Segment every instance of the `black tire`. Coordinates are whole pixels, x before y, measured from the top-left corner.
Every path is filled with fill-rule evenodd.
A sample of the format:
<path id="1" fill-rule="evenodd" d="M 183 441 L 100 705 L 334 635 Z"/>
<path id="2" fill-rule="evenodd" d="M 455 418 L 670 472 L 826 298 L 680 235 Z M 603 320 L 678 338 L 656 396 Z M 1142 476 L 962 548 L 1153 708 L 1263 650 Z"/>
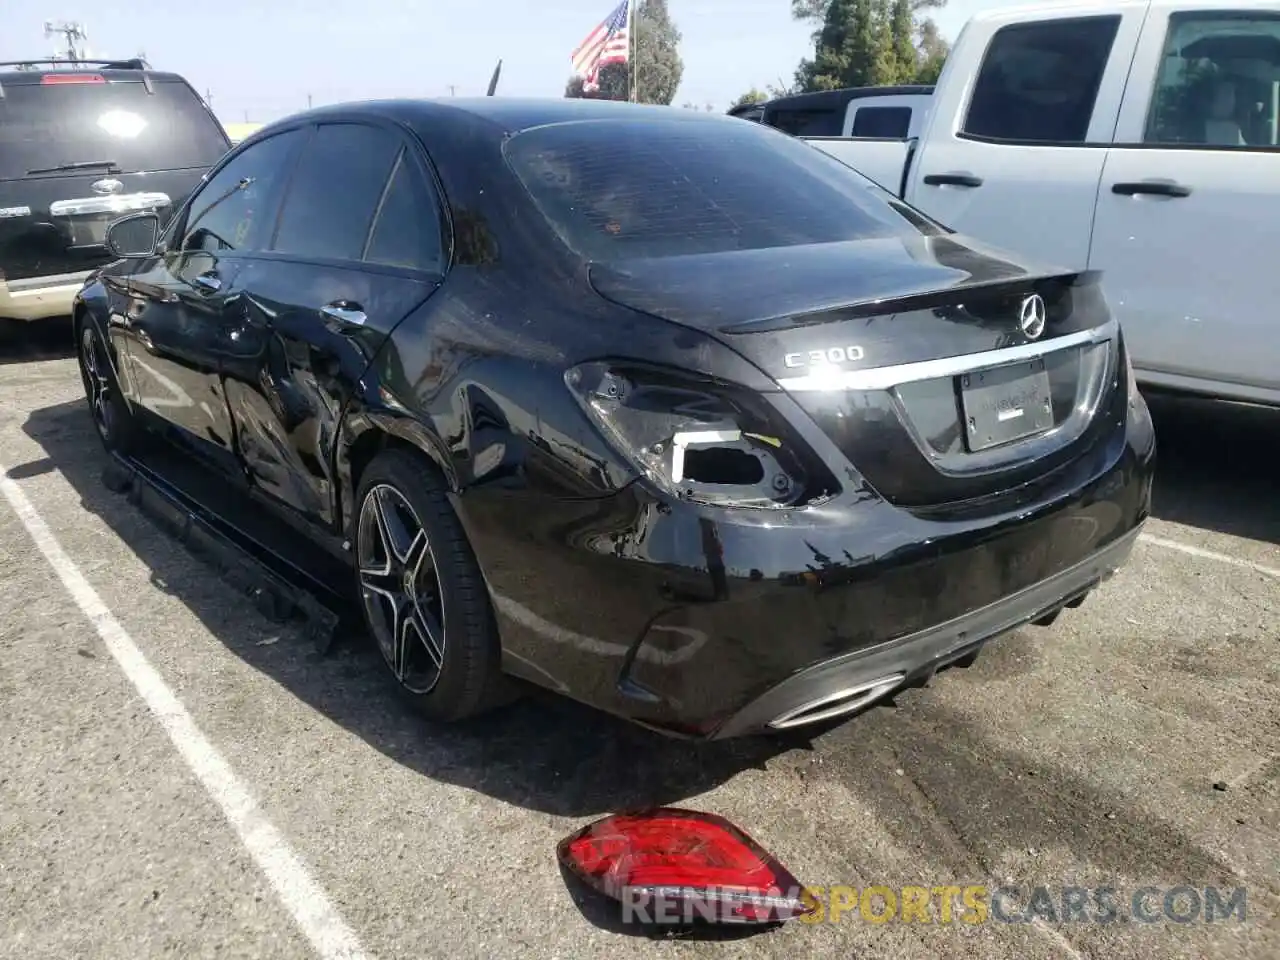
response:
<path id="1" fill-rule="evenodd" d="M 475 716 L 509 699 L 511 687 L 501 670 L 501 648 L 492 606 L 476 559 L 461 524 L 448 499 L 446 483 L 427 457 L 400 448 L 380 453 L 365 470 L 359 486 L 350 537 L 355 558 L 357 582 L 365 623 L 403 695 L 420 711 L 433 720 L 455 722 Z M 412 518 L 426 539 L 415 568 L 413 547 L 402 551 L 408 560 L 402 562 L 377 544 L 386 544 L 389 519 L 379 520 L 379 511 L 402 527 L 390 537 L 403 545 L 412 538 L 408 530 Z M 400 582 L 408 609 L 392 616 L 397 602 L 387 594 Z M 433 566 L 440 607 L 428 599 L 431 589 L 425 568 Z M 418 628 L 419 623 L 442 627 L 438 643 L 425 639 L 432 631 Z M 415 582 L 410 596 L 406 575 Z"/>
<path id="2" fill-rule="evenodd" d="M 107 451 L 124 455 L 134 452 L 139 447 L 142 428 L 123 397 L 110 357 L 109 349 L 95 323 L 85 315 L 80 315 L 75 325 L 77 360 L 89 409 L 97 434 Z"/>

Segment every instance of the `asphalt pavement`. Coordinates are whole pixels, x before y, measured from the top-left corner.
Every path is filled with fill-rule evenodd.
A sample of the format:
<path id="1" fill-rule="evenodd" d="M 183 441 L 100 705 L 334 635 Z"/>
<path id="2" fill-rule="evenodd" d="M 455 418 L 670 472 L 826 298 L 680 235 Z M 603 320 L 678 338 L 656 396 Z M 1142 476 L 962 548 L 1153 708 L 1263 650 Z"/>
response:
<path id="1" fill-rule="evenodd" d="M 100 479 L 105 463 L 60 329 L 6 348 L 0 360 L 0 957 L 13 958 L 291 957 L 855 957 L 876 958 L 1274 958 L 1280 955 L 1280 476 L 1272 449 L 1280 439 L 1280 411 L 1153 397 L 1161 450 L 1154 516 L 1128 567 L 1050 628 L 1029 627 L 1000 639 L 976 662 L 818 735 L 700 745 L 671 741 L 550 696 L 535 696 L 462 728 L 434 727 L 400 705 L 368 640 L 349 636 L 324 658 L 294 630 L 276 626 Z M 654 802 L 721 813 L 744 827 L 803 880 L 854 906 L 842 914 L 729 941 L 708 937 L 654 940 L 619 927 L 605 907 L 565 881 L 553 857 L 557 840 L 598 815 Z M 943 922 L 935 900 L 930 922 L 885 921 L 879 893 L 865 917 L 857 890 L 980 886 L 1000 893 L 1001 910 L 981 923 Z M 1114 889 L 1120 916 L 1108 923 L 1095 911 L 1063 917 L 1064 886 Z M 1246 912 L 1207 920 L 1208 891 L 1225 902 L 1242 887 Z M 1143 890 L 1151 915 L 1131 917 L 1132 893 Z"/>

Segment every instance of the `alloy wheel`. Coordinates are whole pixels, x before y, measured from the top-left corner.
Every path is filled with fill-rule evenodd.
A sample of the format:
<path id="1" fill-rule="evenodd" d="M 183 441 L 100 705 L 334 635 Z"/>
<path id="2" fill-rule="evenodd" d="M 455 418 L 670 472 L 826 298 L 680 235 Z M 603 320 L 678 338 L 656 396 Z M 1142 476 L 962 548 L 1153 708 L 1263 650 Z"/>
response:
<path id="1" fill-rule="evenodd" d="M 357 533 L 357 553 L 360 587 L 367 618 L 382 653 L 399 683 L 412 694 L 426 694 L 436 685 L 443 667 L 445 646 L 443 598 L 434 556 L 427 533 L 412 506 L 401 492 L 387 483 L 372 486 L 362 502 Z"/>
<path id="2" fill-rule="evenodd" d="M 112 438 L 114 423 L 113 398 L 111 392 L 111 383 L 106 357 L 96 330 L 91 323 L 85 323 L 81 332 L 80 360 L 85 389 L 95 426 L 105 442 L 110 443 Z"/>

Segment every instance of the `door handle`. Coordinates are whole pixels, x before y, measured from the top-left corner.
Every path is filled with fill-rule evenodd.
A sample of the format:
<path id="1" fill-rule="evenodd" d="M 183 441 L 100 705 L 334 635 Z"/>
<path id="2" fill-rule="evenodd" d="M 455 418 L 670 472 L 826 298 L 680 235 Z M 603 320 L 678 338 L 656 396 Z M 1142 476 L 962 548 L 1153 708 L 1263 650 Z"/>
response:
<path id="1" fill-rule="evenodd" d="M 955 186 L 969 188 L 977 188 L 983 185 L 983 179 L 974 175 L 965 173 L 946 173 L 942 174 L 931 174 L 923 176 L 923 184 L 933 186 Z"/>
<path id="2" fill-rule="evenodd" d="M 1147 195 L 1164 196 L 1174 198 L 1182 198 L 1191 195 L 1191 188 L 1172 181 L 1164 180 L 1148 180 L 1137 182 L 1123 182 L 1114 184 L 1111 189 L 1114 194 L 1131 196 L 1140 195 Z"/>
<path id="3" fill-rule="evenodd" d="M 203 292 L 208 293 L 216 293 L 221 289 L 222 283 L 221 278 L 214 272 L 211 271 L 195 276 L 192 281 L 195 286 Z"/>
<path id="4" fill-rule="evenodd" d="M 340 323 L 361 326 L 366 323 L 367 317 L 359 304 L 346 301 L 336 301 L 322 307 L 320 312 L 325 316 Z"/>

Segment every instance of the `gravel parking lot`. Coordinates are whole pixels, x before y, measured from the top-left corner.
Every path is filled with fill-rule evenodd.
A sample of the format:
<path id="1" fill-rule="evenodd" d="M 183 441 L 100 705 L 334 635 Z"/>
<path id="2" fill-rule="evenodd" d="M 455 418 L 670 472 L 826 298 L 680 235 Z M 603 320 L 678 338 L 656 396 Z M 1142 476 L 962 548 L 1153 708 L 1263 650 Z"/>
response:
<path id="1" fill-rule="evenodd" d="M 378 656 L 357 638 L 322 659 L 297 635 L 272 624 L 100 480 L 105 459 L 83 403 L 78 374 L 57 327 L 7 343 L 0 361 L 0 848 L 0 955 L 17 958 L 538 956 L 939 957 L 1273 958 L 1280 955 L 1280 503 L 1274 447 L 1280 440 L 1280 412 L 1153 398 L 1161 456 L 1154 517 L 1129 566 L 1077 611 L 1002 638 L 975 663 L 813 738 L 693 745 L 667 740 L 556 699 L 535 697 L 462 729 L 434 728 L 392 699 Z M 858 910 L 741 939 L 656 941 L 619 930 L 598 904 L 568 889 L 553 856 L 556 840 L 597 815 L 653 801 L 696 807 L 733 818 L 813 886 L 1013 886 L 1005 912 L 1026 907 L 1035 888 L 1115 887 L 1123 916 L 1133 891 L 1177 887 L 1247 889 L 1247 917 L 1055 922 L 871 922 Z"/>

